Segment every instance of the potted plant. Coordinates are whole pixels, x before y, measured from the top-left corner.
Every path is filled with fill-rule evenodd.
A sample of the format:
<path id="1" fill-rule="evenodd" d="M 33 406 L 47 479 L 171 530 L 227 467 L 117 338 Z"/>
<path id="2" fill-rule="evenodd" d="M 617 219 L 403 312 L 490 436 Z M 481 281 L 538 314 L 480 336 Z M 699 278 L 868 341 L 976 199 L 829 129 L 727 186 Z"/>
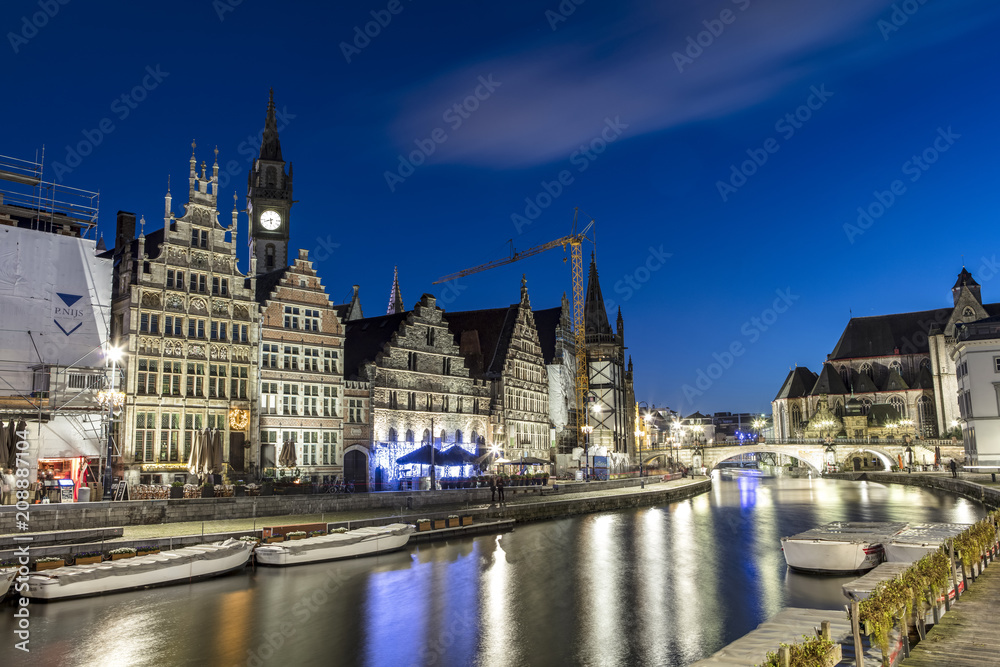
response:
<path id="1" fill-rule="evenodd" d="M 273 482 L 264 482 L 259 488 L 259 496 L 274 496 L 274 489 Z"/>
<path id="2" fill-rule="evenodd" d="M 328 534 L 324 531 L 320 530 L 316 530 L 314 531 L 310 531 L 309 533 L 309 537 L 315 537 L 322 536 Z"/>
<path id="3" fill-rule="evenodd" d="M 159 547 L 154 545 L 143 545 L 136 548 L 137 556 L 143 556 L 147 555 L 156 554 L 160 552 Z"/>
<path id="4" fill-rule="evenodd" d="M 74 565 L 82 565 L 97 564 L 102 562 L 103 554 L 98 551 L 91 551 L 89 552 L 83 552 L 77 553 L 74 557 Z"/>
<path id="5" fill-rule="evenodd" d="M 206 481 L 202 487 L 202 498 L 211 498 L 215 497 L 215 488 L 211 481 Z"/>
<path id="6" fill-rule="evenodd" d="M 136 549 L 129 547 L 121 547 L 108 551 L 113 561 L 134 557 L 138 553 Z"/>
<path id="7" fill-rule="evenodd" d="M 236 480 L 233 485 L 234 497 L 243 497 L 247 495 L 247 490 L 245 482 L 241 480 Z"/>
<path id="8" fill-rule="evenodd" d="M 542 483 L 543 487 L 548 485 L 550 476 L 549 473 L 543 473 L 542 478 Z"/>
<path id="9" fill-rule="evenodd" d="M 433 522 L 433 526 L 435 530 L 442 529 L 446 528 L 446 519 L 435 519 Z"/>
<path id="10" fill-rule="evenodd" d="M 473 522 L 473 517 L 470 515 L 463 515 L 461 518 L 461 526 L 467 526 L 472 524 Z"/>
<path id="11" fill-rule="evenodd" d="M 308 536 L 305 531 L 292 531 L 287 533 L 287 537 L 291 540 L 296 540 L 304 539 Z"/>
<path id="12" fill-rule="evenodd" d="M 339 527 L 337 528 L 332 529 L 328 532 L 331 534 L 343 534 L 349 531 L 346 527 Z"/>
<path id="13" fill-rule="evenodd" d="M 282 535 L 273 535 L 266 538 L 265 542 L 269 544 L 272 543 L 276 543 L 283 542 L 286 538 Z"/>
<path id="14" fill-rule="evenodd" d="M 179 481 L 175 481 L 171 483 L 169 495 L 169 499 L 182 499 L 184 496 L 184 483 Z"/>
<path id="15" fill-rule="evenodd" d="M 42 557 L 35 560 L 35 571 L 41 571 L 63 567 L 65 563 L 63 558 L 55 557 Z"/>
<path id="16" fill-rule="evenodd" d="M 431 520 L 424 518 L 417 521 L 416 527 L 418 532 L 426 531 L 431 529 Z"/>
<path id="17" fill-rule="evenodd" d="M 238 538 L 239 541 L 248 542 L 252 542 L 257 545 L 261 539 L 253 535 L 245 535 Z"/>
<path id="18" fill-rule="evenodd" d="M 447 518 L 447 527 L 451 528 L 459 526 L 459 515 L 449 515 Z"/>

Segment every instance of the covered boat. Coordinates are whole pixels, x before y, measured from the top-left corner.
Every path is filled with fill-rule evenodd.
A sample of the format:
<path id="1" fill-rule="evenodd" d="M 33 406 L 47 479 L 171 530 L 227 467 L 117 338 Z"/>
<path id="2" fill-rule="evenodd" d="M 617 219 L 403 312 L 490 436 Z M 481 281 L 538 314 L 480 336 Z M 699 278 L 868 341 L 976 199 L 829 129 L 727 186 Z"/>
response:
<path id="1" fill-rule="evenodd" d="M 896 535 L 885 545 L 886 562 L 896 562 L 911 563 L 930 553 L 934 552 L 942 545 L 970 528 L 970 524 L 948 523 L 910 523 L 907 528 Z"/>
<path id="2" fill-rule="evenodd" d="M 14 579 L 17 573 L 17 568 L 13 568 L 9 569 L 0 569 L 0 602 L 5 598 L 11 587 Z"/>
<path id="3" fill-rule="evenodd" d="M 782 549 L 788 566 L 800 571 L 828 574 L 842 574 L 870 570 L 884 561 L 884 545 L 908 526 L 904 522 L 833 522 L 824 526 L 806 531 L 797 535 L 781 538 Z"/>
<path id="4" fill-rule="evenodd" d="M 150 555 L 91 565 L 68 566 L 31 574 L 28 579 L 28 590 L 23 593 L 26 597 L 44 600 L 57 600 L 119 592 L 135 589 L 173 584 L 216 576 L 245 567 L 253 548 L 253 543 L 230 539 L 219 543 L 198 545 Z"/>
<path id="5" fill-rule="evenodd" d="M 395 523 L 383 526 L 361 528 L 342 533 L 336 533 L 280 543 L 261 545 L 256 550 L 256 562 L 262 565 L 279 566 L 287 566 L 383 553 L 401 548 L 407 543 L 415 529 L 411 524 Z"/>

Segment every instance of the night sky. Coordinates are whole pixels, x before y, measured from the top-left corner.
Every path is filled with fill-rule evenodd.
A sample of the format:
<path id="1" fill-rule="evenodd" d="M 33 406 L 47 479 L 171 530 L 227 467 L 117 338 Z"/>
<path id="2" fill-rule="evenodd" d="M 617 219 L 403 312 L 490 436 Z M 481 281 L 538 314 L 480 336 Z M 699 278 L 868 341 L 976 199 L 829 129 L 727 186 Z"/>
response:
<path id="1" fill-rule="evenodd" d="M 146 216 L 148 230 L 160 227 L 168 173 L 173 179 L 174 213 L 183 213 L 191 139 L 210 166 L 216 145 L 222 169 L 220 208 L 228 222 L 234 189 L 245 209 L 246 177 L 264 121 L 269 88 L 274 87 L 284 157 L 295 166 L 292 248 L 309 248 L 333 301 L 343 302 L 358 282 L 366 315 L 384 314 L 396 264 L 407 308 L 431 291 L 452 311 L 516 303 L 523 272 L 535 307 L 555 307 L 572 286 L 561 249 L 463 280 L 453 290 L 431 284 L 437 277 L 507 255 L 509 238 L 520 251 L 571 233 L 575 206 L 596 220 L 597 259 L 610 318 L 620 305 L 636 370 L 636 398 L 683 411 L 765 411 L 794 363 L 817 370 L 850 317 L 950 306 L 950 289 L 963 261 L 983 285 L 984 300 L 1000 302 L 996 240 L 999 5 L 989 0 L 886 0 L 606 2 L 595 0 L 490 3 L 387 1 L 292 4 L 239 0 L 156 3 L 90 3 L 77 0 L 8 0 L 0 6 L 3 155 L 32 159 L 44 144 L 46 177 L 101 193 L 100 231 L 109 240 L 119 208 Z"/>

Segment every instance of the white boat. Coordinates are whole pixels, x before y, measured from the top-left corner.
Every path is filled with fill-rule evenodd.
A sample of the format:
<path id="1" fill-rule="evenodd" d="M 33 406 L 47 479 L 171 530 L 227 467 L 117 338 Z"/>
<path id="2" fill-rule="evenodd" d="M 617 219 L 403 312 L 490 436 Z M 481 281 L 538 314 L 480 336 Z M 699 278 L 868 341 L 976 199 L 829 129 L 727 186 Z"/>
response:
<path id="1" fill-rule="evenodd" d="M 894 536 L 906 528 L 908 524 L 900 522 L 834 522 L 790 537 L 781 537 L 782 548 L 787 565 L 800 571 L 828 574 L 842 574 L 870 570 L 884 561 L 884 545 Z"/>
<path id="2" fill-rule="evenodd" d="M 13 581 L 17 574 L 17 568 L 13 568 L 9 569 L 0 569 L 0 601 L 4 600 L 12 585 Z"/>
<path id="3" fill-rule="evenodd" d="M 216 576 L 245 567 L 255 544 L 230 539 L 223 542 L 186 547 L 167 552 L 90 565 L 68 566 L 31 574 L 28 578 L 28 589 L 23 593 L 26 597 L 43 600 L 57 600 L 119 592 L 136 589 L 180 583 Z"/>
<path id="4" fill-rule="evenodd" d="M 385 526 L 367 527 L 345 532 L 258 546 L 255 552 L 256 562 L 262 565 L 279 566 L 287 566 L 383 553 L 402 548 L 409 540 L 415 529 L 411 524 L 394 523 Z"/>
<path id="5" fill-rule="evenodd" d="M 970 528 L 970 524 L 948 523 L 910 523 L 907 528 L 896 535 L 885 545 L 886 562 L 896 562 L 911 563 L 936 550 L 943 544 Z"/>

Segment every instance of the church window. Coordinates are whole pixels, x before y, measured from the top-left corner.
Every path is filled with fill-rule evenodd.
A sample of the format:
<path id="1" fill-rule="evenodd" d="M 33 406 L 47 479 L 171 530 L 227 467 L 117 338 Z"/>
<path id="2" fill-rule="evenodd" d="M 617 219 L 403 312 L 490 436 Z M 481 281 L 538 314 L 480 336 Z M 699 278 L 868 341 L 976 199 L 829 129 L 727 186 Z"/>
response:
<path id="1" fill-rule="evenodd" d="M 837 400 L 834 407 L 834 413 L 838 418 L 842 418 L 844 415 L 844 406 L 842 401 Z"/>
<path id="2" fill-rule="evenodd" d="M 800 428 L 802 422 L 802 418 L 801 409 L 798 405 L 794 405 L 791 409 L 791 425 L 792 429 L 796 429 Z"/>
<path id="3" fill-rule="evenodd" d="M 456 430 L 455 441 L 456 443 L 461 444 L 463 443 L 463 435 L 461 430 Z"/>
<path id="4" fill-rule="evenodd" d="M 406 436 L 405 436 L 407 444 L 408 443 L 413 443 L 414 441 L 414 433 L 412 430 L 408 429 L 406 432 Z"/>
<path id="5" fill-rule="evenodd" d="M 429 443 L 430 441 L 430 433 L 429 429 L 425 429 L 423 433 L 422 439 L 422 443 Z"/>
<path id="6" fill-rule="evenodd" d="M 276 187 L 277 183 L 277 172 L 276 167 L 272 166 L 267 166 L 265 178 L 267 187 Z"/>
<path id="7" fill-rule="evenodd" d="M 889 399 L 888 403 L 894 408 L 898 414 L 900 418 L 906 418 L 906 409 L 905 404 L 902 398 L 898 396 L 894 396 Z"/>
<path id="8" fill-rule="evenodd" d="M 898 374 L 901 374 L 901 365 L 899 361 L 892 361 L 889 365 L 890 371 L 894 371 Z"/>
<path id="9" fill-rule="evenodd" d="M 933 437 L 937 433 L 936 422 L 936 417 L 933 402 L 929 396 L 922 396 L 917 402 L 917 409 L 919 420 L 919 426 L 921 434 L 925 437 Z"/>
<path id="10" fill-rule="evenodd" d="M 970 307 L 965 307 L 963 311 L 963 317 L 966 318 L 972 318 L 976 315 L 975 314 L 974 310 Z"/>
<path id="11" fill-rule="evenodd" d="M 866 362 L 861 365 L 860 373 L 866 375 L 871 379 L 874 379 L 873 367 L 870 363 Z"/>
<path id="12" fill-rule="evenodd" d="M 862 398 L 860 401 L 862 414 L 868 415 L 871 409 L 872 403 L 871 399 L 866 398 Z"/>
<path id="13" fill-rule="evenodd" d="M 397 432 L 395 428 L 390 428 L 388 432 L 387 441 L 395 444 L 398 440 Z"/>

